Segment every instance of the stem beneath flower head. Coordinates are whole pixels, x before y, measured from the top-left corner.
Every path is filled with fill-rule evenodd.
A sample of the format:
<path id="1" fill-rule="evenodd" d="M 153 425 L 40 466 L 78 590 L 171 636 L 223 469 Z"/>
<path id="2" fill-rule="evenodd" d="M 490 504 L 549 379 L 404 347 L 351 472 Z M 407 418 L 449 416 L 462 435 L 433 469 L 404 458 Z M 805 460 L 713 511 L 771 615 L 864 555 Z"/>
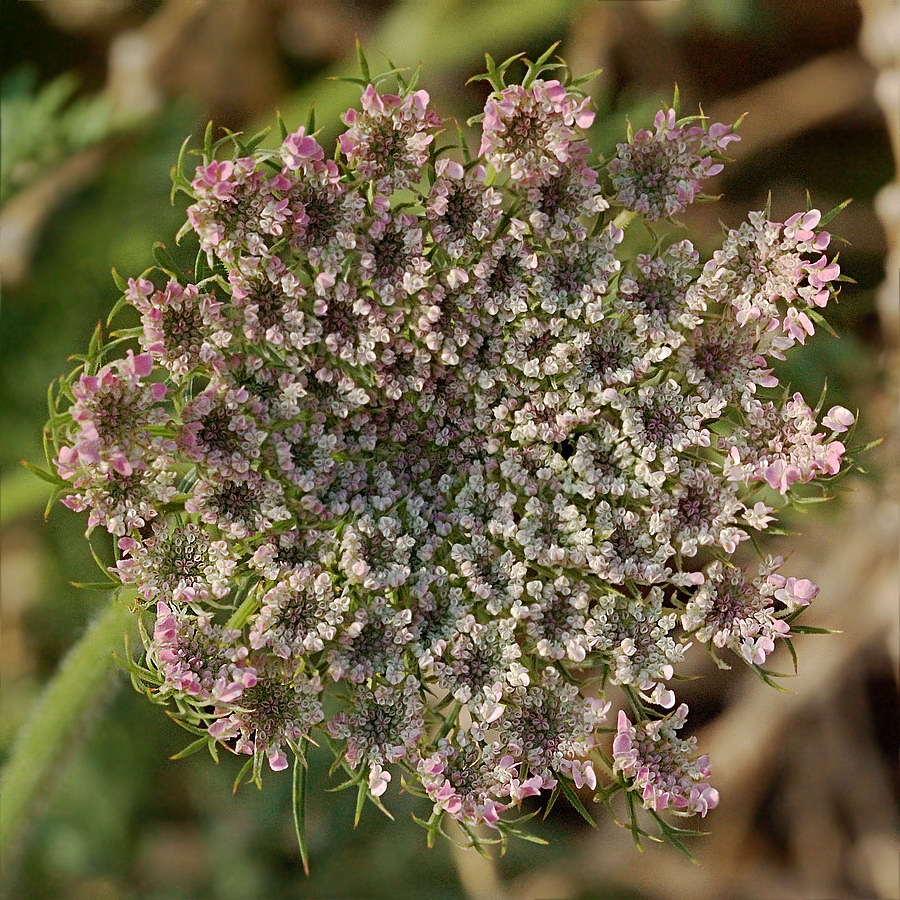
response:
<path id="1" fill-rule="evenodd" d="M 309 862 L 306 838 L 306 817 L 305 810 L 307 786 L 307 764 L 305 759 L 299 755 L 295 755 L 294 761 L 292 783 L 292 804 L 295 830 L 304 873 L 309 876 Z"/>
<path id="2" fill-rule="evenodd" d="M 52 769 L 65 747 L 71 746 L 73 733 L 88 711 L 103 695 L 102 689 L 113 668 L 113 653 L 120 645 L 126 631 L 134 627 L 135 620 L 128 608 L 121 602 L 112 602 L 93 622 L 63 660 L 18 734 L 0 778 L 0 791 L 3 801 L 0 811 L 0 850 L 5 856 L 14 840 L 21 841 L 25 821 L 33 812 L 38 793 L 60 773 Z"/>
<path id="3" fill-rule="evenodd" d="M 256 610 L 259 604 L 259 599 L 252 593 L 246 597 L 235 611 L 225 626 L 229 629 L 241 629 L 248 619 Z"/>
<path id="4" fill-rule="evenodd" d="M 439 731 L 433 740 L 435 745 L 441 738 L 445 737 L 456 724 L 462 705 L 461 701 L 455 701 L 445 718 Z"/>

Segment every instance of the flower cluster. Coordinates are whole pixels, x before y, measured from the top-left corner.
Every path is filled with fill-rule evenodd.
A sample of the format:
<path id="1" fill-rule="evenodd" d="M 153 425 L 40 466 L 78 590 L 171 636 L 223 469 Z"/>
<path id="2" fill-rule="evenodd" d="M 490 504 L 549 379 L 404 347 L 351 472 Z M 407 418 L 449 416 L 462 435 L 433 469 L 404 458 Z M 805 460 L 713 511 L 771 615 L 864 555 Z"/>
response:
<path id="1" fill-rule="evenodd" d="M 688 710 L 675 702 L 676 671 L 692 647 L 727 652 L 759 670 L 819 589 L 809 580 L 780 574 L 781 559 L 736 563 L 807 485 L 839 474 L 854 415 L 835 406 L 821 418 L 798 394 L 780 393 L 772 362 L 809 336 L 839 277 L 818 210 L 803 211 L 779 223 L 762 211 L 731 232 L 705 266 L 690 240 L 666 238 L 622 254 L 624 230 L 634 219 L 667 220 L 695 199 L 702 182 L 719 171 L 734 128 L 662 109 L 652 131 L 635 132 L 605 167 L 592 166 L 585 132 L 595 114 L 564 66 L 545 81 L 545 58 L 515 85 L 492 63 L 479 157 L 435 141 L 442 124 L 426 92 L 399 83 L 395 94 L 368 83 L 332 158 L 309 126 L 284 135 L 280 147 L 263 151 L 232 136 L 236 159 L 217 158 L 228 140 L 208 144 L 192 179 L 175 170 L 176 187 L 190 196 L 187 225 L 200 246 L 193 278 L 170 266 L 124 283 L 116 313 L 134 321 L 91 347 L 82 368 L 55 392 L 47 442 L 64 502 L 116 537 L 113 576 L 156 614 L 135 677 L 196 734 L 251 760 L 251 776 L 305 762 L 308 741 L 328 745 L 349 781 L 378 805 L 390 786 L 417 791 L 432 804 L 431 833 L 446 816 L 508 836 L 524 798 L 599 788 L 657 811 L 706 814 L 719 800 L 694 739 L 678 738 Z M 626 702 L 614 740 L 607 739 L 611 701 Z M 136 344 L 124 357 L 103 361 L 127 340 Z"/>
<path id="2" fill-rule="evenodd" d="M 655 132 L 643 129 L 633 134 L 627 142 L 618 144 L 616 154 L 607 165 L 612 185 L 616 192 L 615 201 L 627 209 L 640 214 L 649 222 L 675 215 L 693 202 L 704 180 L 722 171 L 721 152 L 732 142 L 741 140 L 732 127 L 719 123 L 708 125 L 705 120 L 685 122 L 678 120 L 675 109 L 659 110 L 654 121 Z"/>
<path id="3" fill-rule="evenodd" d="M 689 708 L 683 703 L 678 709 L 663 718 L 633 725 L 624 711 L 620 711 L 616 737 L 613 743 L 614 770 L 627 776 L 639 791 L 645 808 L 656 810 L 672 809 L 698 813 L 703 816 L 718 805 L 720 795 L 706 780 L 710 774 L 708 757 L 696 755 L 696 738 L 680 739 L 676 733 L 685 723 Z"/>

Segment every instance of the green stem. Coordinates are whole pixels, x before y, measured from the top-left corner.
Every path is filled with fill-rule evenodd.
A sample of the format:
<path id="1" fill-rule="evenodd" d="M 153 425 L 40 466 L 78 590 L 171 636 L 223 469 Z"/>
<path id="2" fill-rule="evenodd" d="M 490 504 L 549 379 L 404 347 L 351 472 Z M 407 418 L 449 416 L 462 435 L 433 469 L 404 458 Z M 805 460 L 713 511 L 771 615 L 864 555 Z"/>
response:
<path id="1" fill-rule="evenodd" d="M 0 852 L 6 858 L 11 843 L 22 835 L 24 826 L 37 796 L 55 776 L 53 768 L 87 711 L 102 695 L 102 688 L 113 668 L 112 653 L 120 647 L 125 632 L 133 622 L 133 616 L 124 604 L 113 602 L 93 621 L 84 634 L 64 658 L 19 732 L 0 776 Z"/>
<path id="2" fill-rule="evenodd" d="M 226 626 L 229 629 L 241 629 L 252 614 L 255 612 L 259 605 L 259 601 L 254 592 L 246 597 L 235 611 L 229 620 Z"/>
<path id="3" fill-rule="evenodd" d="M 441 727 L 434 740 L 434 745 L 442 738 L 446 736 L 455 725 L 460 711 L 462 707 L 462 703 L 456 700 L 444 720 Z"/>
<path id="4" fill-rule="evenodd" d="M 305 809 L 307 789 L 307 777 L 306 760 L 297 754 L 294 759 L 292 786 L 292 804 L 295 830 L 304 873 L 309 876 L 309 862 L 306 838 L 306 816 Z"/>

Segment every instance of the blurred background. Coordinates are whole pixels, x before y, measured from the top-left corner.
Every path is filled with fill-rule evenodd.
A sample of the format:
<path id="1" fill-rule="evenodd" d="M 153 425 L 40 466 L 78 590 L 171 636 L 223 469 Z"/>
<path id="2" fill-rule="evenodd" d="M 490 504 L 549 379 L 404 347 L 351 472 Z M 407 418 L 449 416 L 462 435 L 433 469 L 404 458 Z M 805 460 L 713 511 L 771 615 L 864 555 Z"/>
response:
<path id="1" fill-rule="evenodd" d="M 535 57 L 555 40 L 576 73 L 604 68 L 590 86 L 599 114 L 590 138 L 597 152 L 608 152 L 623 135 L 626 117 L 642 127 L 678 81 L 686 114 L 698 106 L 721 122 L 748 112 L 733 163 L 717 181 L 722 203 L 694 206 L 685 217 L 705 254 L 716 248 L 720 221 L 734 227 L 772 191 L 775 217 L 804 208 L 806 188 L 824 211 L 852 196 L 854 202 L 830 228 L 842 237 L 840 266 L 856 280 L 828 312 L 840 339 L 823 332 L 793 356 L 781 378 L 816 399 L 827 377 L 830 401 L 861 410 L 863 439 L 887 436 L 841 498 L 789 523 L 804 534 L 786 544 L 792 573 L 811 577 L 823 587 L 809 622 L 845 632 L 798 639 L 800 674 L 788 683 L 792 695 L 776 694 L 744 670 L 706 678 L 682 686 L 702 745 L 710 752 L 723 803 L 706 821 L 712 835 L 692 841 L 697 867 L 666 846 L 635 853 L 628 833 L 604 818 L 595 832 L 561 803 L 537 830 L 551 845 L 518 844 L 496 865 L 443 844 L 427 852 L 409 798 L 392 796 L 393 824 L 370 810 L 354 834 L 351 793 L 311 793 L 308 814 L 313 873 L 305 880 L 295 852 L 286 775 L 231 797 L 237 759 L 168 761 L 188 737 L 111 670 L 75 687 L 84 698 L 63 742 L 28 767 L 36 802 L 7 822 L 2 888 L 8 898 L 264 900 L 277 897 L 755 899 L 898 898 L 897 671 L 898 667 L 896 370 L 898 360 L 900 5 L 892 0 L 340 0 L 18 0 L 4 3 L 0 220 L 3 309 L 2 398 L 2 713 L 0 747 L 9 750 L 65 654 L 108 603 L 106 595 L 74 589 L 69 582 L 95 579 L 78 518 L 57 508 L 42 522 L 48 487 L 16 465 L 20 459 L 39 461 L 45 390 L 117 297 L 109 268 L 135 275 L 153 263 L 151 244 L 174 236 L 184 211 L 168 204 L 168 173 L 183 138 L 213 118 L 219 125 L 254 130 L 271 122 L 277 106 L 291 128 L 303 121 L 313 98 L 326 140 L 336 135 L 339 113 L 354 102 L 354 88 L 327 76 L 354 73 L 353 40 L 358 34 L 374 64 L 425 65 L 422 80 L 440 114 L 465 120 L 484 104 L 485 86 L 464 82 L 481 69 L 484 50 L 501 59 L 522 50 Z M 100 644 L 122 625 L 106 618 L 93 633 Z M 313 783 L 325 781 L 325 759 L 313 757 Z M 46 726 L 47 701 L 27 728 Z"/>

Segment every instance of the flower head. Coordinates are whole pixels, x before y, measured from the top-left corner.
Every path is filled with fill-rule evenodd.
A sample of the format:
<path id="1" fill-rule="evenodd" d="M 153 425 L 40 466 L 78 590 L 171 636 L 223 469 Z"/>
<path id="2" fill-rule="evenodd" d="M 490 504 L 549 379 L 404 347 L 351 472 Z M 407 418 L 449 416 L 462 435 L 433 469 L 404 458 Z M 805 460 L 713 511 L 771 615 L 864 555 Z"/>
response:
<path id="1" fill-rule="evenodd" d="M 517 771 L 515 761 L 495 744 L 481 742 L 462 732 L 452 740 L 444 738 L 439 741 L 435 752 L 418 760 L 417 771 L 422 785 L 436 810 L 446 811 L 453 818 L 470 825 L 484 824 L 495 828 L 501 815 L 510 805 L 510 785 L 516 779 Z"/>
<path id="2" fill-rule="evenodd" d="M 504 719 L 503 735 L 512 758 L 521 761 L 542 783 L 538 787 L 553 788 L 556 782 L 555 776 L 560 774 L 575 778 L 574 771 L 577 765 L 578 779 L 596 783 L 593 771 L 587 776 L 585 766 L 578 763 L 596 746 L 598 726 L 604 721 L 609 708 L 609 703 L 582 695 L 576 686 L 564 680 L 556 668 L 548 666 L 539 682 L 519 690 L 516 703 Z"/>
<path id="3" fill-rule="evenodd" d="M 351 766 L 356 767 L 365 759 L 372 766 L 398 761 L 408 756 L 424 732 L 423 705 L 420 695 L 420 686 L 415 680 L 409 679 L 403 684 L 396 686 L 380 686 L 375 689 L 359 686 L 354 693 L 352 707 L 338 712 L 327 724 L 328 731 L 333 737 L 346 740 L 346 759 Z"/>
<path id="4" fill-rule="evenodd" d="M 814 230 L 822 217 L 818 210 L 794 214 L 783 223 L 770 221 L 764 212 L 751 212 L 746 222 L 736 229 L 729 230 L 722 246 L 706 264 L 696 286 L 697 293 L 708 302 L 714 300 L 732 306 L 739 323 L 756 322 L 762 331 L 778 327 L 791 342 L 803 343 L 815 331 L 808 309 L 825 307 L 831 295 L 831 284 L 841 272 L 836 262 L 829 264 L 823 252 L 828 246 L 831 237 L 827 232 Z"/>
<path id="5" fill-rule="evenodd" d="M 779 614 L 775 606 L 775 599 L 781 600 L 789 609 L 808 603 L 818 590 L 810 581 L 798 585 L 797 578 L 790 581 L 776 573 L 782 561 L 778 559 L 767 559 L 752 577 L 745 568 L 725 566 L 719 561 L 711 563 L 704 572 L 704 580 L 688 603 L 682 616 L 682 627 L 700 640 L 731 649 L 749 663 L 761 665 L 775 648 L 775 641 L 790 634 L 790 626 Z"/>
<path id="6" fill-rule="evenodd" d="M 157 616 L 147 658 L 159 669 L 162 680 L 160 690 L 174 692 L 200 704 L 219 704 L 234 702 L 257 683 L 257 671 L 248 660 L 248 649 L 237 642 L 241 632 L 215 625 L 207 615 L 198 616 L 178 611 L 161 600 L 156 607 Z"/>
<path id="7" fill-rule="evenodd" d="M 676 697 L 689 647 L 730 648 L 752 667 L 762 666 L 820 590 L 811 580 L 782 574 L 780 557 L 742 568 L 731 557 L 764 539 L 782 504 L 803 501 L 801 486 L 846 469 L 855 414 L 837 404 L 821 417 L 799 393 L 777 392 L 776 363 L 813 334 L 840 277 L 817 209 L 776 221 L 761 211 L 727 233 L 710 260 L 663 222 L 685 208 L 721 168 L 735 128 L 662 109 L 651 130 L 630 133 L 609 163 L 596 163 L 583 131 L 593 122 L 589 99 L 549 51 L 512 84 L 513 58 L 489 68 L 479 156 L 448 145 L 428 95 L 399 71 L 370 77 L 363 57 L 363 94 L 332 154 L 312 125 L 286 132 L 274 148 L 234 134 L 205 142 L 192 182 L 176 166 L 175 187 L 191 195 L 183 236 L 201 248 L 191 284 L 172 264 L 127 282 L 110 316 L 140 316 L 139 326 L 97 330 L 77 369 L 53 384 L 44 443 L 56 496 L 116 537 L 112 574 L 143 617 L 155 602 L 155 624 L 141 629 L 144 656 L 129 667 L 136 685 L 203 742 L 251 757 L 242 772 L 261 785 L 263 764 L 279 772 L 294 755 L 299 791 L 309 743 L 329 749 L 360 794 L 382 804 L 391 784 L 425 795 L 432 836 L 447 815 L 465 826 L 487 826 L 503 844 L 529 815 L 514 809 L 545 790 L 637 791 L 648 810 L 706 814 L 719 800 L 693 740 L 678 737 L 688 710 Z M 620 714 L 616 736 L 609 738 L 607 688 L 627 695 L 639 720 Z"/>
<path id="8" fill-rule="evenodd" d="M 401 96 L 393 94 L 381 94 L 370 84 L 364 90 L 361 99 L 362 110 L 349 109 L 342 118 L 349 129 L 339 137 L 339 144 L 349 166 L 363 179 L 373 182 L 378 194 L 405 188 L 416 181 L 419 171 L 428 159 L 428 149 L 434 138 L 434 131 L 441 123 L 440 117 L 429 108 L 430 97 L 426 91 L 420 90 Z"/>
<path id="9" fill-rule="evenodd" d="M 654 121 L 654 131 L 639 129 L 627 143 L 618 143 L 616 155 L 609 163 L 608 168 L 618 203 L 652 221 L 673 216 L 692 203 L 706 179 L 721 172 L 724 167 L 715 155 L 730 142 L 740 139 L 727 126 L 717 123 L 709 126 L 677 120 L 674 109 L 657 111 Z"/>
<path id="10" fill-rule="evenodd" d="M 69 411 L 73 425 L 72 444 L 61 448 L 55 464 L 62 478 L 73 479 L 84 466 L 114 471 L 128 477 L 148 451 L 159 451 L 160 445 L 148 428 L 167 419 L 167 414 L 161 403 L 167 393 L 165 383 L 144 381 L 154 368 L 150 354 L 135 355 L 129 350 L 127 356 L 103 366 L 95 375 L 82 375 L 72 387 L 74 402 Z"/>
<path id="11" fill-rule="evenodd" d="M 308 676 L 299 671 L 294 664 L 267 656 L 263 662 L 252 660 L 257 667 L 257 677 L 254 684 L 245 688 L 237 699 L 221 705 L 223 714 L 209 726 L 209 734 L 217 740 L 233 744 L 233 751 L 250 755 L 258 753 L 265 754 L 271 769 L 276 772 L 288 767 L 286 751 L 291 746 L 297 746 L 309 733 L 312 727 L 323 721 L 324 714 L 320 700 L 321 684 L 317 676 Z"/>
<path id="12" fill-rule="evenodd" d="M 217 369 L 221 364 L 224 352 L 230 343 L 232 335 L 222 311 L 223 304 L 213 294 L 201 293 L 196 285 L 183 286 L 171 279 L 162 290 L 154 290 L 151 282 L 131 279 L 127 296 L 141 315 L 144 330 L 141 340 L 143 349 L 174 374 L 183 375 L 204 364 Z"/>
<path id="13" fill-rule="evenodd" d="M 558 81 L 536 79 L 529 88 L 520 85 L 512 85 L 490 96 L 485 107 L 480 152 L 495 169 L 508 169 L 513 180 L 532 183 L 561 174 L 560 164 L 567 162 L 573 154 L 573 146 L 580 137 L 580 129 L 590 127 L 595 115 L 588 107 L 588 98 L 568 90 Z"/>
<path id="14" fill-rule="evenodd" d="M 236 568 L 236 560 L 227 542 L 213 539 L 205 529 L 194 523 L 171 526 L 166 522 L 155 521 L 149 536 L 139 539 L 123 536 L 118 542 L 118 548 L 126 555 L 116 563 L 115 572 L 125 583 L 137 583 L 144 598 L 153 599 L 161 595 L 178 602 L 197 603 L 226 596 L 230 589 L 230 579 Z"/>
<path id="15" fill-rule="evenodd" d="M 629 782 L 629 789 L 640 793 L 645 808 L 656 810 L 672 809 L 678 811 L 698 813 L 702 816 L 719 804 L 719 794 L 706 780 L 710 774 L 708 756 L 697 756 L 695 738 L 685 739 L 678 737 L 677 733 L 685 724 L 688 708 L 682 703 L 674 712 L 661 719 L 631 723 L 624 711 L 619 712 L 616 737 L 613 746 L 613 770 L 623 775 Z"/>

